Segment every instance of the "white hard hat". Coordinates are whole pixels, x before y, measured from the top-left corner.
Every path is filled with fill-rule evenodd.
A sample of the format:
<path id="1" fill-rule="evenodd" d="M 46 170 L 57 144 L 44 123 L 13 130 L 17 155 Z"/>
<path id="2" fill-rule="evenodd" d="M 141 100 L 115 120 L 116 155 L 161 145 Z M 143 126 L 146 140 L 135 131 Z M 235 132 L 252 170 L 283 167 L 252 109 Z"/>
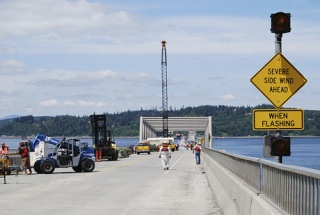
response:
<path id="1" fill-rule="evenodd" d="M 168 141 L 166 140 L 164 140 L 163 143 L 168 143 Z"/>

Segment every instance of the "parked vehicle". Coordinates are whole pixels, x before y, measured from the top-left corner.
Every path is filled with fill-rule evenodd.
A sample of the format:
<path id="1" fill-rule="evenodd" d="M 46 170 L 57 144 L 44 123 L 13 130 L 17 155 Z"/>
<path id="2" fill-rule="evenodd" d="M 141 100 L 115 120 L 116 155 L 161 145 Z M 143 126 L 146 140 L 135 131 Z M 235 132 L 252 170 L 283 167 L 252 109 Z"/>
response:
<path id="1" fill-rule="evenodd" d="M 136 148 L 136 152 L 139 156 L 140 153 L 146 153 L 150 154 L 151 149 L 150 144 L 151 143 L 139 143 L 137 147 Z"/>
<path id="2" fill-rule="evenodd" d="M 29 153 L 30 159 L 30 165 L 33 167 L 36 161 L 39 160 L 44 157 L 47 157 L 49 152 L 53 150 L 53 149 L 61 140 L 47 136 L 43 134 L 38 133 L 35 137 L 32 143 L 29 139 L 25 139 L 21 141 L 27 146 L 28 146 L 30 151 Z M 49 149 L 50 147 L 48 146 L 51 146 L 51 150 Z"/>
<path id="3" fill-rule="evenodd" d="M 42 156 L 35 161 L 34 165 L 34 170 L 38 173 L 50 174 L 54 172 L 55 168 L 66 168 L 71 167 L 76 172 L 91 172 L 95 169 L 95 164 L 94 149 L 88 146 L 88 143 L 81 143 L 79 139 L 74 138 L 68 139 L 65 138 L 57 144 L 55 141 L 49 143 L 55 145 L 56 144 L 52 152 Z M 39 142 L 35 141 L 31 144 L 33 148 L 35 144 L 37 145 L 41 143 L 44 145 L 49 142 L 40 140 Z M 45 135 L 41 136 L 45 138 Z"/>
<path id="4" fill-rule="evenodd" d="M 106 115 L 102 114 L 103 115 L 95 115 L 95 114 L 90 116 L 90 120 L 92 128 L 92 132 L 94 148 L 97 161 L 101 161 L 103 159 L 113 160 L 114 161 L 118 159 L 118 155 L 119 151 L 117 150 L 113 131 L 107 129 L 106 120 Z"/>

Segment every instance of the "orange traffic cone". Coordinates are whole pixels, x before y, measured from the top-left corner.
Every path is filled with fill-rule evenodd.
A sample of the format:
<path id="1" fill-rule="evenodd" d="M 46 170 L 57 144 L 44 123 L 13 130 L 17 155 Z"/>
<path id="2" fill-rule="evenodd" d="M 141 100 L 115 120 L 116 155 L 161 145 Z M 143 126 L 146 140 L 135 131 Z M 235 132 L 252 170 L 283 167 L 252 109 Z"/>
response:
<path id="1" fill-rule="evenodd" d="M 102 150 L 100 148 L 99 153 L 99 160 L 102 161 Z"/>

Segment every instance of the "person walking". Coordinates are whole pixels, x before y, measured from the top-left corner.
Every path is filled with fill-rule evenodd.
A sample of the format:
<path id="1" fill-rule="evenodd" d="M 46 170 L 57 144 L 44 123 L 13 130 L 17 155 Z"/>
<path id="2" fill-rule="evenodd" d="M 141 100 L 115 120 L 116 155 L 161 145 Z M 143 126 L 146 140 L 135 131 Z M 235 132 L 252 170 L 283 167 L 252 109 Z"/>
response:
<path id="1" fill-rule="evenodd" d="M 29 174 L 28 175 L 32 174 L 32 172 L 30 164 L 29 150 L 27 146 L 26 146 L 24 142 L 20 142 L 20 145 L 18 149 L 18 153 L 19 153 L 22 159 L 22 164 L 25 176 L 26 174 L 27 176 L 27 169 L 29 170 Z"/>
<path id="2" fill-rule="evenodd" d="M 196 144 L 194 148 L 193 147 L 193 152 L 195 155 L 196 164 L 199 165 L 200 163 L 200 155 L 201 151 L 204 152 L 201 146 L 201 143 L 197 143 L 196 141 Z"/>
<path id="3" fill-rule="evenodd" d="M 171 151 L 169 146 L 168 141 L 164 141 L 161 146 L 159 150 L 159 158 L 161 158 L 161 162 L 162 164 L 163 170 L 169 170 L 170 165 Z"/>

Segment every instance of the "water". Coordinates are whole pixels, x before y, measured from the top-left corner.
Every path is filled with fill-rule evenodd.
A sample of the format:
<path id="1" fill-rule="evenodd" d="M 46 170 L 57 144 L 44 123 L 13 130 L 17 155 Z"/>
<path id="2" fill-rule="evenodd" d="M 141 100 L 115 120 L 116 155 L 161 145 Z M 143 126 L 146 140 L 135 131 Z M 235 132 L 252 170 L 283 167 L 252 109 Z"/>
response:
<path id="1" fill-rule="evenodd" d="M 10 152 L 13 152 L 18 149 L 19 145 L 20 141 L 21 143 L 21 138 L 5 138 L 1 137 L 0 139 L 0 143 L 6 143 L 7 146 L 9 146 Z M 134 145 L 138 145 L 139 141 L 139 138 L 115 138 L 115 141 L 118 147 L 125 146 Z M 92 147 L 92 138 L 80 138 L 80 141 L 83 142 L 88 142 L 90 147 L 91 145 Z M 62 140 L 62 138 L 58 138 L 54 137 L 56 139 Z M 29 139 L 32 141 L 35 139 L 31 138 Z"/>
<path id="2" fill-rule="evenodd" d="M 291 137 L 291 156 L 287 157 L 283 157 L 283 163 L 293 165 L 311 168 L 320 170 L 320 137 Z M 265 158 L 263 155 L 263 137 L 249 138 L 213 138 L 213 149 L 220 149 L 235 154 L 265 159 L 269 160 L 274 161 L 274 158 Z M 21 140 L 20 138 L 0 138 L 0 143 L 6 143 L 9 147 L 11 152 L 15 152 L 17 149 Z M 139 142 L 139 138 L 115 138 L 116 144 L 117 142 L 117 147 L 133 145 L 137 145 Z M 92 138 L 80 138 L 81 142 L 88 142 L 90 146 L 92 143 Z"/>
<path id="3" fill-rule="evenodd" d="M 283 163 L 286 164 L 299 166 L 311 168 L 320 170 L 320 137 L 291 137 L 291 156 L 283 157 Z M 220 149 L 235 154 L 248 156 L 252 157 L 261 158 L 268 160 L 274 161 L 274 158 L 265 158 L 263 155 L 263 137 L 259 137 L 255 138 L 213 138 L 213 149 Z"/>

